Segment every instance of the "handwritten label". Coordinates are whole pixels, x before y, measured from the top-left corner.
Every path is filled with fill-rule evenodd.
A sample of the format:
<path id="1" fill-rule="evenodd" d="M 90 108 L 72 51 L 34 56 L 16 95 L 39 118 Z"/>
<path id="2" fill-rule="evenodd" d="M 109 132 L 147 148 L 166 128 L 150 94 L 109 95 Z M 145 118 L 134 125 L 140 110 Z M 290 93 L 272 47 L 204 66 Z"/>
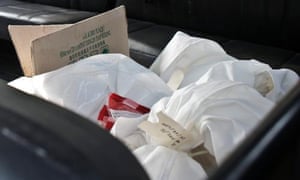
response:
<path id="1" fill-rule="evenodd" d="M 145 121 L 141 123 L 138 127 L 142 130 L 146 132 L 156 144 L 168 147 L 169 148 L 175 149 L 179 149 L 182 145 L 192 140 L 192 136 L 190 132 L 189 132 L 185 129 L 179 124 L 171 118 L 163 113 L 164 112 L 159 112 L 157 115 L 159 119 L 159 123 L 152 123 L 148 121 Z"/>

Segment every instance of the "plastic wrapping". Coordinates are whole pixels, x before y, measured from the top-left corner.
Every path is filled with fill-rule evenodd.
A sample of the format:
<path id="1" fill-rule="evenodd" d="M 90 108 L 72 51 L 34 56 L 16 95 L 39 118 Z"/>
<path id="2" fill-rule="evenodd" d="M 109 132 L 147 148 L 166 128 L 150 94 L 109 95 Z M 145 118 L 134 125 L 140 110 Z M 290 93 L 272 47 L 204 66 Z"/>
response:
<path id="1" fill-rule="evenodd" d="M 237 82 L 227 81 L 214 81 L 201 84 L 195 83 L 176 91 L 170 98 L 165 98 L 154 105 L 151 110 L 148 120 L 149 121 L 154 123 L 159 121 L 157 114 L 158 112 L 162 111 L 180 124 L 180 125 L 193 134 L 193 141 L 181 147 L 181 150 L 186 151 L 196 147 L 203 143 L 210 153 L 215 156 L 218 163 L 219 163 L 240 143 L 274 106 L 273 102 L 267 99 L 246 84 Z M 149 138 L 149 143 L 153 144 L 151 137 Z"/>
<path id="2" fill-rule="evenodd" d="M 151 68 L 151 70 L 159 75 L 173 90 L 184 87 L 196 81 L 204 83 L 210 81 L 216 81 L 227 80 L 245 83 L 254 88 L 264 96 L 275 102 L 279 100 L 298 82 L 299 78 L 296 73 L 288 69 L 273 69 L 267 64 L 254 60 L 239 60 L 228 55 L 216 42 L 206 39 L 193 37 L 181 32 L 177 32 L 171 40 L 156 59 Z"/>
<path id="3" fill-rule="evenodd" d="M 206 73 L 201 76 L 197 82 L 199 84 L 214 81 L 221 81 L 225 80 L 245 83 L 256 90 L 262 95 L 272 101 L 275 102 L 279 101 L 283 96 L 287 94 L 290 89 L 295 86 L 299 79 L 298 75 L 294 72 L 288 69 L 273 69 L 268 65 L 255 60 L 241 60 L 237 61 L 225 61 L 217 63 L 211 66 Z"/>
<path id="4" fill-rule="evenodd" d="M 226 53 L 219 44 L 211 40 L 206 39 L 197 37 L 193 37 L 179 31 L 174 36 L 171 40 L 155 60 L 150 69 L 157 74 L 166 82 L 170 80 L 174 72 L 183 72 L 184 77 L 180 83 L 179 87 L 183 87 L 191 83 L 196 81 L 214 64 L 218 62 L 227 61 L 232 61 L 237 60 L 232 57 L 226 54 Z"/>
<path id="5" fill-rule="evenodd" d="M 161 98 L 167 96 L 171 95 L 171 91 L 165 83 L 154 73 L 133 61 L 129 57 L 119 54 L 107 54 L 103 55 L 97 55 L 82 60 L 74 64 L 69 65 L 54 71 L 39 75 L 29 78 L 23 77 L 9 83 L 12 86 L 31 94 L 33 94 L 62 106 L 82 115 L 96 122 L 99 112 L 105 103 L 108 95 L 113 92 L 117 93 L 120 95 L 131 99 L 146 107 L 150 107 Z"/>
<path id="6" fill-rule="evenodd" d="M 149 117 L 134 119 L 125 118 L 121 121 L 117 122 L 112 133 L 128 144 L 133 150 L 145 144 L 159 145 L 151 136 L 146 133 L 141 133 L 137 126 L 145 120 L 155 123 L 159 123 L 158 112 L 163 112 L 177 122 L 184 128 L 192 134 L 192 140 L 182 145 L 178 150 L 184 152 L 188 152 L 192 149 L 204 143 L 205 148 L 215 157 L 217 162 L 219 163 L 247 136 L 273 107 L 275 103 L 263 97 L 254 89 L 250 87 L 246 84 L 229 81 L 214 81 L 201 84 L 195 83 L 176 91 L 171 97 L 163 98 L 152 107 Z"/>

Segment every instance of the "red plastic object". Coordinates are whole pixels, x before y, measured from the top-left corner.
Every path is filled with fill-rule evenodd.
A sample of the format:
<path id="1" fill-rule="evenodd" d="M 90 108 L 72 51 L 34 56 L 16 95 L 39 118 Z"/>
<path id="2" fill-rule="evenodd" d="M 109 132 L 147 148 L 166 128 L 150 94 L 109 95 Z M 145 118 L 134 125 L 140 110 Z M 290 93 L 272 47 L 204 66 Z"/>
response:
<path id="1" fill-rule="evenodd" d="M 113 117 L 113 113 L 117 113 L 126 116 L 127 112 L 133 114 L 139 114 L 141 115 L 150 112 L 150 109 L 146 107 L 141 105 L 134 101 L 128 98 L 123 97 L 115 93 L 111 93 L 108 98 L 108 104 L 103 106 L 103 107 L 100 111 L 98 117 L 98 119 L 103 127 L 104 128 L 108 130 L 112 128 L 115 121 Z"/>

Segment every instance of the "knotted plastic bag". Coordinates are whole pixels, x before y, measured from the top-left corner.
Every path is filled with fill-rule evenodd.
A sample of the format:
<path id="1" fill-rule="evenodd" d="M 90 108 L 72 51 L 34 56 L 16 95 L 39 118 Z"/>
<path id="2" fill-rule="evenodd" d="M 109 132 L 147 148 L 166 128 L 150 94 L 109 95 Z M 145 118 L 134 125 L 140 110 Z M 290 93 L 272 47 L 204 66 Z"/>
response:
<path id="1" fill-rule="evenodd" d="M 157 123 L 160 121 L 157 115 L 160 111 L 162 111 L 178 123 L 189 132 L 192 134 L 193 138 L 190 143 L 186 143 L 177 149 L 184 151 L 187 151 L 198 146 L 203 143 L 210 153 L 215 156 L 217 162 L 220 163 L 264 118 L 267 113 L 271 110 L 274 105 L 274 103 L 264 97 L 254 89 L 244 83 L 229 81 L 212 81 L 210 82 L 200 84 L 196 82 L 184 88 L 175 91 L 171 97 L 162 99 L 153 106 L 147 120 L 153 123 Z M 152 138 L 151 136 L 148 136 L 148 143 L 153 144 L 157 144 Z"/>
<path id="2" fill-rule="evenodd" d="M 96 122 L 100 110 L 105 103 L 108 95 L 113 92 L 125 97 L 129 98 L 146 107 L 150 107 L 161 98 L 167 96 L 171 95 L 171 91 L 165 83 L 154 73 L 135 62 L 128 57 L 120 54 L 101 54 L 84 59 L 74 64 L 69 65 L 54 71 L 31 77 L 33 78 L 23 77 L 8 84 L 12 86 L 29 93 L 33 94 L 74 111 Z"/>
<path id="3" fill-rule="evenodd" d="M 263 119 L 273 107 L 275 103 L 262 96 L 259 92 L 245 83 L 229 81 L 213 81 L 204 83 L 194 83 L 186 87 L 175 91 L 172 96 L 163 98 L 152 106 L 149 116 L 145 116 L 142 118 L 127 118 L 119 119 L 113 128 L 112 133 L 123 141 L 133 150 L 146 144 L 150 144 L 158 146 L 162 145 L 160 141 L 156 141 L 158 136 L 154 137 L 150 133 L 141 131 L 138 127 L 143 121 L 148 121 L 155 124 L 161 121 L 158 116 L 159 112 L 163 112 L 179 124 L 183 128 L 191 134 L 190 140 L 176 147 L 177 151 L 187 152 L 203 143 L 205 147 L 211 154 L 215 156 L 217 163 L 221 163 L 225 157 L 245 138 Z M 177 130 L 173 126 L 171 129 Z"/>

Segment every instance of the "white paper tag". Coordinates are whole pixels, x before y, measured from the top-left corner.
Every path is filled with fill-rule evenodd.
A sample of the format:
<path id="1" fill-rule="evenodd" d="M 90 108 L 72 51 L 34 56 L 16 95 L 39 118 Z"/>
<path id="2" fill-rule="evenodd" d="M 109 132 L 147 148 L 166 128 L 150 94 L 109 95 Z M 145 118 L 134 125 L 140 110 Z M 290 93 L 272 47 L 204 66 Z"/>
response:
<path id="1" fill-rule="evenodd" d="M 135 118 L 141 116 L 141 114 L 139 113 L 131 112 L 123 110 L 117 110 L 109 109 L 109 113 L 110 112 L 112 117 L 115 119 L 120 118 L 118 117 L 122 117 Z"/>
<path id="2" fill-rule="evenodd" d="M 184 72 L 182 70 L 178 69 L 174 71 L 171 76 L 168 82 L 167 83 L 167 84 L 174 92 L 177 88 L 178 90 L 178 88 L 182 82 L 184 78 Z"/>
<path id="3" fill-rule="evenodd" d="M 138 127 L 142 130 L 146 132 L 156 144 L 168 147 L 169 148 L 175 149 L 179 149 L 182 145 L 192 140 L 192 136 L 190 132 L 185 129 L 179 124 L 175 121 L 166 115 L 162 112 L 159 112 L 157 115 L 159 119 L 159 123 L 152 123 L 148 121 L 143 121 Z"/>
<path id="4" fill-rule="evenodd" d="M 269 72 L 265 71 L 260 73 L 255 76 L 254 84 L 254 88 L 260 93 L 264 96 L 270 92 L 270 91 L 274 89 L 274 84 L 271 73 Z"/>

